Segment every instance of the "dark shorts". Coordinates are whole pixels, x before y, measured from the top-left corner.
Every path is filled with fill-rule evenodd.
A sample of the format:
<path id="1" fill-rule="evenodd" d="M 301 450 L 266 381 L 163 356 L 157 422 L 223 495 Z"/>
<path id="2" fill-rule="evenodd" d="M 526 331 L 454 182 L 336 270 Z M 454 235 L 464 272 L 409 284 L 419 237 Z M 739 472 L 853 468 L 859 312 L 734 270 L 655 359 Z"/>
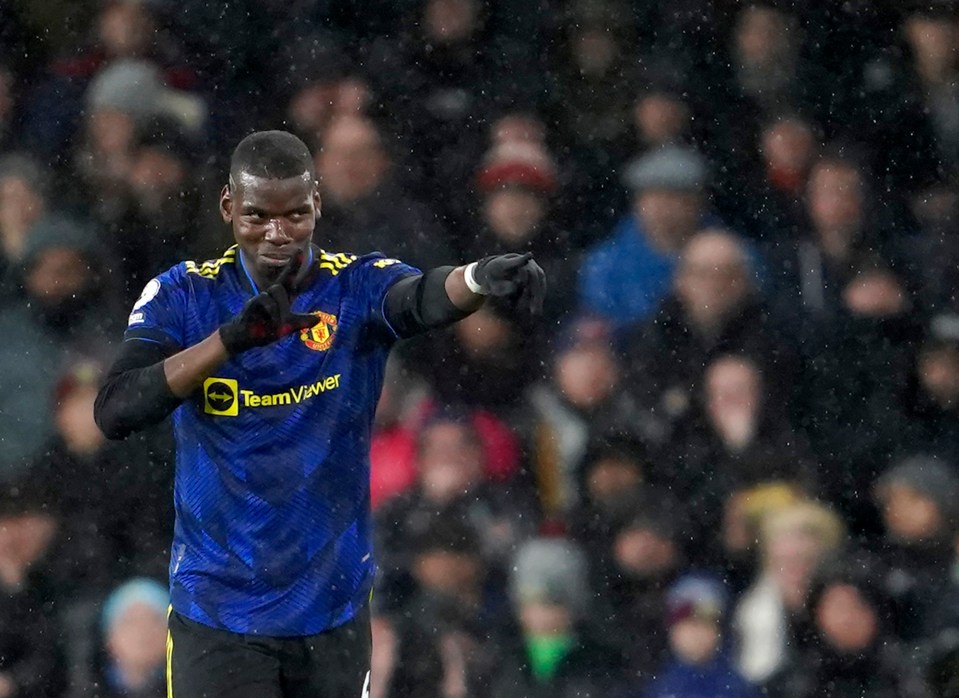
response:
<path id="1" fill-rule="evenodd" d="M 168 698 L 364 698 L 368 697 L 371 650 L 370 612 L 366 607 L 345 625 L 317 635 L 303 637 L 277 638 L 237 634 L 199 624 L 174 612 L 170 614 L 167 647 L 167 670 Z"/>

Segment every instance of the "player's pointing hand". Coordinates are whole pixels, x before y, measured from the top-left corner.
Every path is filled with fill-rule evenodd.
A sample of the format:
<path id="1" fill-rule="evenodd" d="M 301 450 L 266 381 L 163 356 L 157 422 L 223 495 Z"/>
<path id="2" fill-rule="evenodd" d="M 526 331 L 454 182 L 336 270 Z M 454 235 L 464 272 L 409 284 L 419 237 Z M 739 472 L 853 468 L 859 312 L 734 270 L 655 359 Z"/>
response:
<path id="1" fill-rule="evenodd" d="M 544 271 L 535 261 L 531 253 L 519 254 L 511 253 L 503 255 L 489 256 L 469 265 L 466 270 L 466 283 L 473 292 L 497 298 L 504 298 L 518 306 L 528 308 L 530 312 L 537 314 L 541 313 L 546 290 L 546 277 Z"/>
<path id="2" fill-rule="evenodd" d="M 241 311 L 230 321 L 220 326 L 219 331 L 221 339 L 228 352 L 232 355 L 246 351 L 252 348 L 267 345 L 293 333 L 317 324 L 321 319 L 316 315 L 292 313 L 290 309 L 291 295 L 295 292 L 304 255 L 300 253 L 293 257 L 283 269 L 274 284 L 245 303 Z"/>

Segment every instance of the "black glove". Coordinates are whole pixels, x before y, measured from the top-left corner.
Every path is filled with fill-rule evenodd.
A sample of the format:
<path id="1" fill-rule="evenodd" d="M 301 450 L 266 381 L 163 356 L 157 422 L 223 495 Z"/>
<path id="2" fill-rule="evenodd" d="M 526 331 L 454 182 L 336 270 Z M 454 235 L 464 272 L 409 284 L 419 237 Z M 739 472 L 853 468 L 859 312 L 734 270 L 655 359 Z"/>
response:
<path id="1" fill-rule="evenodd" d="M 253 348 L 270 344 L 288 335 L 313 326 L 320 321 L 320 317 L 309 314 L 299 314 L 290 312 L 290 298 L 295 293 L 298 274 L 303 261 L 303 253 L 294 256 L 283 269 L 274 284 L 245 303 L 240 313 L 219 328 L 220 337 L 229 354 L 234 355 Z"/>
<path id="2" fill-rule="evenodd" d="M 528 308 L 533 314 L 539 314 L 542 310 L 546 289 L 546 277 L 544 271 L 532 258 L 532 253 L 519 254 L 512 253 L 504 255 L 489 256 L 479 260 L 473 270 L 472 279 L 481 288 L 479 292 L 492 297 L 506 299 L 516 306 Z"/>

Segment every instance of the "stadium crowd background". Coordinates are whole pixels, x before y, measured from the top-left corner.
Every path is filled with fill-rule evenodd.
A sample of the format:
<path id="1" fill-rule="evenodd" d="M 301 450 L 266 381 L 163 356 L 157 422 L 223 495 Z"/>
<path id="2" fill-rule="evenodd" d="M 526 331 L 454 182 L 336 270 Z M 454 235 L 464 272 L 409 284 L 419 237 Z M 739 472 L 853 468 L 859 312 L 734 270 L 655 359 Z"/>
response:
<path id="1" fill-rule="evenodd" d="M 232 145 L 254 128 L 288 128 L 314 148 L 324 206 L 314 241 L 333 251 L 381 251 L 422 267 L 531 250 L 549 275 L 550 295 L 542 318 L 489 306 L 450 330 L 397 348 L 378 413 L 372 484 L 381 572 L 374 598 L 374 697 L 819 696 L 957 696 L 959 690 L 959 11 L 953 6 L 863 0 L 782 2 L 597 0 L 211 1 L 193 0 L 25 0 L 0 6 L 0 696 L 162 696 L 172 458 L 166 427 L 117 443 L 105 442 L 92 420 L 93 399 L 140 290 L 148 279 L 181 259 L 215 259 L 231 240 L 215 209 Z"/>

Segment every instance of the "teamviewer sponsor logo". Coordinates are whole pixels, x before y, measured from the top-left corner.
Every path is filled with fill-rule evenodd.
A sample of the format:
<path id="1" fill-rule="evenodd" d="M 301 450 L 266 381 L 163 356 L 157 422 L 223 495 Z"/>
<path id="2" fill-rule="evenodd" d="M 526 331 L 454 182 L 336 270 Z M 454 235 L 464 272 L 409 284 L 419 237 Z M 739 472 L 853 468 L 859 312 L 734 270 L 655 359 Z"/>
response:
<path id="1" fill-rule="evenodd" d="M 300 404 L 324 393 L 339 389 L 341 374 L 335 374 L 305 385 L 293 386 L 282 392 L 262 394 L 246 389 L 241 389 L 235 379 L 212 377 L 204 381 L 204 413 L 219 416 L 237 416 L 240 407 L 249 408 L 259 408 Z"/>
<path id="2" fill-rule="evenodd" d="M 209 414 L 221 416 L 237 416 L 239 407 L 238 394 L 239 390 L 237 380 L 222 378 L 212 377 L 206 379 L 203 384 L 204 392 L 204 411 Z"/>

